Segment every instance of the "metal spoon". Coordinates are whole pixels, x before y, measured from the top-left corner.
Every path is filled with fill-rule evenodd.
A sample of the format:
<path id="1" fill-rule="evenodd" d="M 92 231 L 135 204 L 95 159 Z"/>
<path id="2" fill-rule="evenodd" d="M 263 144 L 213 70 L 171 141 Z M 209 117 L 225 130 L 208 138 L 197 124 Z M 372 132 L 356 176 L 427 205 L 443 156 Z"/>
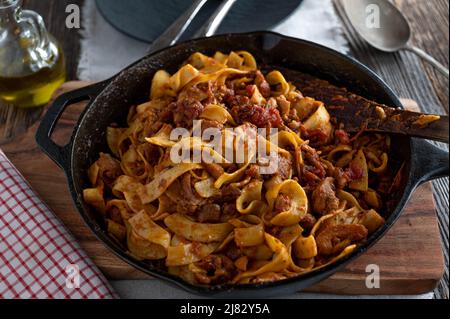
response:
<path id="1" fill-rule="evenodd" d="M 410 44 L 411 30 L 408 22 L 402 13 L 393 4 L 386 0 L 341 0 L 346 14 L 352 25 L 362 38 L 366 40 L 372 46 L 382 51 L 389 52 L 394 52 L 400 50 L 408 50 L 416 54 L 430 63 L 440 72 L 449 79 L 449 70 L 435 59 L 422 50 Z"/>
<path id="2" fill-rule="evenodd" d="M 147 50 L 147 53 L 151 53 L 166 47 L 176 44 L 180 38 L 182 36 L 193 20 L 207 1 L 208 0 L 196 0 L 168 29 L 151 44 Z"/>
<path id="3" fill-rule="evenodd" d="M 160 36 L 151 44 L 147 50 L 147 53 L 151 53 L 163 48 L 176 44 L 204 5 L 208 0 L 196 0 L 173 24 Z M 194 38 L 207 37 L 214 35 L 228 13 L 237 0 L 223 0 L 222 2 L 212 15 L 199 31 L 194 36 Z"/>
<path id="4" fill-rule="evenodd" d="M 209 19 L 200 30 L 198 30 L 194 36 L 194 38 L 207 37 L 214 35 L 220 26 L 226 16 L 233 6 L 237 0 L 224 0 Z"/>

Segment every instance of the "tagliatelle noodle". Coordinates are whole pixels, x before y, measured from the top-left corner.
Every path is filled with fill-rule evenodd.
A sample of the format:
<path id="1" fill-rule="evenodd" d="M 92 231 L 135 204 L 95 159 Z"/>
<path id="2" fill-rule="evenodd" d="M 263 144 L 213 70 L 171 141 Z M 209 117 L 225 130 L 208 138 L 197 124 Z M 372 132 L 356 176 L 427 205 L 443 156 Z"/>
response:
<path id="1" fill-rule="evenodd" d="M 113 124 L 105 131 L 110 154 L 102 153 L 86 172 L 90 185 L 83 190 L 83 200 L 104 218 L 108 234 L 123 246 L 132 257 L 138 260 L 156 261 L 161 269 L 194 285 L 210 285 L 263 283 L 300 276 L 324 267 L 350 254 L 385 223 L 384 217 L 394 175 L 400 178 L 389 156 L 391 141 L 390 136 L 360 132 L 352 137 L 345 132 L 345 124 L 333 121 L 324 103 L 301 93 L 302 87 L 294 86 L 278 69 L 262 74 L 252 54 L 244 50 L 228 53 L 216 52 L 212 57 L 196 51 L 173 73 L 163 70 L 154 71 L 148 100 L 130 107 L 124 126 Z M 267 153 L 276 158 L 276 168 L 266 173 Z M 219 133 L 219 140 L 198 136 L 197 132 Z M 194 154 L 201 155 L 199 161 L 194 162 Z M 180 158 L 184 151 L 189 156 Z"/>

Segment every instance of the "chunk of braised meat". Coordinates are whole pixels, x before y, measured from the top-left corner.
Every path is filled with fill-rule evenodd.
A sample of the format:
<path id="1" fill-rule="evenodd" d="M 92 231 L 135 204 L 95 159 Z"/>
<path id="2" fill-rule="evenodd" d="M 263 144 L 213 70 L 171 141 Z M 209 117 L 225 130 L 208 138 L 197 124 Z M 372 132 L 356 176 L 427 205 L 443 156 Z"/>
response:
<path id="1" fill-rule="evenodd" d="M 232 241 L 227 247 L 225 253 L 225 255 L 229 258 L 234 261 L 235 260 L 242 256 L 242 250 L 236 245 L 234 241 Z"/>
<path id="2" fill-rule="evenodd" d="M 158 132 L 164 123 L 161 121 L 159 115 L 161 113 L 155 110 L 149 110 L 139 114 L 138 120 L 142 123 L 143 128 L 141 132 L 137 132 L 136 136 L 139 142 L 144 143 L 146 137 L 152 136 Z"/>
<path id="3" fill-rule="evenodd" d="M 206 200 L 197 195 L 193 190 L 192 182 L 190 173 L 187 173 L 182 176 L 181 181 L 181 188 L 180 197 L 177 201 L 177 211 L 184 214 L 191 215 L 197 211 L 198 207 L 202 205 Z"/>
<path id="4" fill-rule="evenodd" d="M 279 175 L 282 180 L 285 180 L 290 178 L 292 174 L 292 164 L 293 166 L 292 160 L 283 156 L 278 156 L 278 165 L 276 175 Z"/>
<path id="5" fill-rule="evenodd" d="M 245 121 L 246 120 L 260 128 L 264 127 L 271 128 L 280 128 L 284 126 L 283 121 L 278 110 L 274 108 L 264 107 L 255 105 L 248 113 L 248 109 L 244 109 L 244 113 L 242 117 Z"/>
<path id="6" fill-rule="evenodd" d="M 298 133 L 298 129 L 301 127 L 301 123 L 297 120 L 293 119 L 289 121 L 287 125 L 289 128 L 293 130 L 293 131 Z"/>
<path id="7" fill-rule="evenodd" d="M 235 163 L 230 163 L 232 164 L 228 164 L 224 165 L 225 172 L 228 173 L 232 173 L 239 169 L 239 166 Z"/>
<path id="8" fill-rule="evenodd" d="M 241 190 L 231 185 L 225 185 L 221 190 L 221 191 L 220 195 L 216 198 L 215 197 L 215 202 L 221 203 L 228 202 L 235 202 L 235 201 L 241 194 Z"/>
<path id="9" fill-rule="evenodd" d="M 317 220 L 316 219 L 312 214 L 306 213 L 302 218 L 299 223 L 302 228 L 307 231 L 310 231 L 314 226 Z"/>
<path id="10" fill-rule="evenodd" d="M 302 175 L 302 181 L 303 179 L 306 183 L 306 185 L 304 187 L 305 190 L 308 194 L 310 190 L 312 191 L 321 181 L 321 180 L 318 176 L 313 173 L 309 172 L 310 171 L 305 170 Z"/>
<path id="11" fill-rule="evenodd" d="M 249 97 L 244 95 L 240 95 L 236 94 L 237 95 L 233 95 L 227 96 L 227 97 L 225 101 L 229 109 L 231 110 L 234 108 L 233 107 L 241 105 L 245 105 L 250 104 L 250 99 Z M 230 112 L 233 114 L 231 114 L 235 119 L 236 120 L 240 120 L 237 118 L 238 114 L 234 114 L 233 111 Z"/>
<path id="12" fill-rule="evenodd" d="M 314 168 L 315 169 L 311 171 L 321 178 L 323 178 L 324 177 L 326 172 L 323 164 L 320 160 L 319 154 L 318 154 L 317 150 L 313 148 L 306 144 L 301 145 L 302 153 L 302 154 L 305 160 L 305 162 Z"/>
<path id="13" fill-rule="evenodd" d="M 174 122 L 177 127 L 191 128 L 193 124 L 193 120 L 198 119 L 202 112 L 203 112 L 204 108 L 203 104 L 197 100 L 193 98 L 188 97 L 177 103 L 174 111 L 173 118 Z"/>
<path id="14" fill-rule="evenodd" d="M 327 168 L 327 175 L 333 177 L 335 180 L 335 184 L 338 189 L 342 189 L 347 186 L 347 185 L 351 179 L 348 175 L 343 169 L 339 167 L 332 166 Z"/>
<path id="15" fill-rule="evenodd" d="M 324 165 L 321 161 L 319 155 L 315 149 L 304 143 L 301 147 L 302 157 L 304 161 L 303 171 L 302 173 L 302 177 L 306 183 L 310 186 L 314 186 L 324 178 L 326 174 L 326 170 Z"/>
<path id="16" fill-rule="evenodd" d="M 208 92 L 210 90 L 208 82 L 204 82 L 193 86 L 191 86 L 185 91 L 187 96 L 191 98 L 195 99 L 201 102 L 206 101 L 204 100 L 208 99 L 211 94 L 212 93 Z"/>
<path id="17" fill-rule="evenodd" d="M 224 170 L 223 167 L 216 163 L 204 163 L 203 165 L 208 173 L 214 178 L 217 179 L 223 174 L 224 174 Z"/>
<path id="18" fill-rule="evenodd" d="M 235 95 L 235 91 L 234 90 L 229 88 L 225 85 L 220 85 L 215 92 L 215 96 L 218 101 L 218 103 L 222 103 L 227 99 L 230 97 Z"/>
<path id="19" fill-rule="evenodd" d="M 253 179 L 261 179 L 260 171 L 259 170 L 259 166 L 255 164 L 251 164 L 248 168 L 245 173 L 246 175 L 247 176 Z"/>
<path id="20" fill-rule="evenodd" d="M 201 91 L 205 95 L 200 100 L 204 105 L 221 103 L 230 96 L 234 96 L 236 94 L 232 88 L 229 88 L 225 85 L 220 85 L 213 81 L 207 81 L 209 82 L 204 82 L 197 85 L 197 89 Z M 191 96 L 189 93 L 188 91 L 188 96 Z"/>
<path id="21" fill-rule="evenodd" d="M 222 214 L 220 220 L 220 222 L 227 222 L 231 219 L 232 219 L 236 218 L 240 216 L 240 214 L 237 209 L 236 206 L 235 202 L 230 202 L 228 203 L 224 203 L 222 207 Z"/>
<path id="22" fill-rule="evenodd" d="M 306 162 L 315 168 L 315 169 L 316 170 L 312 172 L 315 173 L 320 177 L 324 177 L 325 175 L 325 168 L 323 164 L 320 160 L 319 154 L 318 154 L 317 150 L 313 148 L 306 144 L 301 145 L 302 154 Z"/>
<path id="23" fill-rule="evenodd" d="M 195 202 L 197 202 L 197 199 L 192 189 L 192 177 L 190 173 L 184 173 L 186 174 L 182 175 L 181 181 L 182 195 L 188 199 L 192 199 Z"/>
<path id="24" fill-rule="evenodd" d="M 96 162 L 99 168 L 99 178 L 110 188 L 114 182 L 119 176 L 123 175 L 122 168 L 121 170 L 120 162 L 113 158 L 110 154 L 100 153 L 100 157 L 97 162 Z"/>
<path id="25" fill-rule="evenodd" d="M 351 143 L 350 138 L 347 132 L 341 129 L 335 131 L 335 136 L 337 140 L 340 144 L 344 144 L 347 145 Z"/>
<path id="26" fill-rule="evenodd" d="M 336 196 L 335 191 L 334 179 L 330 177 L 327 177 L 316 187 L 312 194 L 312 203 L 313 211 L 319 215 L 323 215 L 328 214 L 338 209 L 339 205 L 339 200 Z"/>
<path id="27" fill-rule="evenodd" d="M 329 140 L 329 136 L 327 133 L 320 129 L 307 129 L 304 125 L 300 125 L 299 129 L 303 138 L 309 140 L 311 145 L 316 146 L 322 145 L 328 141 Z"/>
<path id="28" fill-rule="evenodd" d="M 299 129 L 301 125 L 299 116 L 298 115 L 297 110 L 295 108 L 291 108 L 289 113 L 288 117 L 290 121 L 294 121 L 296 122 L 295 124 L 291 122 L 293 127 L 291 128 Z"/>
<path id="29" fill-rule="evenodd" d="M 271 89 L 269 84 L 266 80 L 264 76 L 261 72 L 262 71 L 257 70 L 255 74 L 255 83 L 263 97 L 267 98 L 271 96 Z"/>
<path id="30" fill-rule="evenodd" d="M 149 164 L 153 166 L 154 166 L 158 163 L 160 156 L 159 150 L 158 146 L 149 143 L 145 143 L 138 146 L 138 150 Z"/>
<path id="31" fill-rule="evenodd" d="M 227 256 L 223 255 L 209 255 L 202 260 L 194 264 L 202 271 L 194 272 L 194 275 L 198 283 L 207 285 L 212 284 L 223 284 L 229 281 L 233 278 L 236 273 L 236 270 L 234 264 Z"/>
<path id="32" fill-rule="evenodd" d="M 368 232 L 367 228 L 362 225 L 358 224 L 339 224 L 337 225 L 332 225 L 326 228 L 319 233 L 316 237 L 316 241 L 319 254 L 328 255 L 332 255 L 337 254 L 343 250 L 347 246 L 353 243 L 359 242 L 367 237 Z"/>
<path id="33" fill-rule="evenodd" d="M 198 211 L 197 212 L 197 220 L 202 223 L 216 223 L 220 221 L 221 213 L 221 208 L 219 205 L 210 203 L 212 204 L 206 204 L 200 207 Z"/>
<path id="34" fill-rule="evenodd" d="M 224 128 L 224 125 L 221 123 L 217 121 L 213 120 L 209 120 L 203 119 L 201 123 L 201 129 L 202 133 L 206 130 L 211 128 L 221 130 Z"/>
<path id="35" fill-rule="evenodd" d="M 273 108 L 277 108 L 278 106 L 277 100 L 274 98 L 272 97 L 267 100 L 266 107 Z"/>
<path id="36" fill-rule="evenodd" d="M 164 123 L 173 123 L 174 121 L 174 114 L 176 107 L 177 109 L 177 103 L 175 102 L 171 102 L 167 107 L 162 109 L 159 113 L 158 115 L 159 117 L 159 121 L 163 122 Z"/>
<path id="37" fill-rule="evenodd" d="M 357 180 L 363 177 L 364 171 L 363 169 L 357 161 L 351 161 L 348 168 L 345 171 L 346 175 L 349 179 L 350 180 Z"/>
<path id="38" fill-rule="evenodd" d="M 165 123 L 164 123 L 159 120 L 151 124 L 143 123 L 144 128 L 139 134 L 138 132 L 137 138 L 140 143 L 145 143 L 145 138 L 146 138 L 150 136 L 154 136 L 162 127 Z"/>
<path id="39" fill-rule="evenodd" d="M 235 96 L 229 100 L 231 108 L 230 112 L 236 122 L 241 123 L 248 122 L 253 124 L 259 128 L 280 128 L 284 126 L 283 121 L 278 110 L 278 109 L 269 107 L 261 106 L 251 103 L 248 97 Z"/>
<path id="40" fill-rule="evenodd" d="M 274 206 L 272 211 L 267 213 L 265 217 L 266 220 L 270 220 L 277 215 L 282 212 L 287 211 L 291 208 L 291 204 L 292 204 L 291 200 L 288 195 L 280 193 L 277 197 L 275 201 Z"/>
<path id="41" fill-rule="evenodd" d="M 188 215 L 192 215 L 197 211 L 198 207 L 198 205 L 190 202 L 187 200 L 183 198 L 176 202 L 176 211 L 180 213 Z"/>
<path id="42" fill-rule="evenodd" d="M 279 106 L 280 112 L 282 116 L 283 120 L 287 120 L 291 109 L 290 107 L 291 103 L 292 102 L 288 101 L 284 95 L 282 95 L 276 98 L 277 99 L 272 98 L 269 100 L 275 100 L 276 105 Z"/>
<path id="43" fill-rule="evenodd" d="M 283 229 L 283 227 L 278 226 L 266 225 L 265 229 L 265 233 L 266 232 L 271 235 L 275 237 L 279 237 L 281 232 Z"/>
<path id="44" fill-rule="evenodd" d="M 290 198 L 288 195 L 280 193 L 277 197 L 275 201 L 274 207 L 274 211 L 275 211 L 278 213 L 282 212 L 287 211 L 290 209 L 292 203 Z"/>
<path id="45" fill-rule="evenodd" d="M 251 84 L 250 85 L 246 85 L 244 90 L 239 90 L 238 93 L 240 94 L 244 94 L 251 98 L 255 92 L 257 88 L 255 85 Z"/>

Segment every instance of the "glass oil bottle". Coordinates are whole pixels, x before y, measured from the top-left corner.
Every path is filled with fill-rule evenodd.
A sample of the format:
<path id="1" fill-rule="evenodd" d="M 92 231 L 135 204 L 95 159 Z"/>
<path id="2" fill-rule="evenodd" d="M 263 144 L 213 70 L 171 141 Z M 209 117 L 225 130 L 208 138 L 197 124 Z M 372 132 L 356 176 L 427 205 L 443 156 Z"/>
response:
<path id="1" fill-rule="evenodd" d="M 47 31 L 41 16 L 35 12 L 21 9 L 21 0 L 0 0 L 0 99 L 17 107 L 22 108 L 38 107 L 47 104 L 56 88 L 64 82 L 66 77 L 64 56 L 62 51 L 55 39 Z"/>

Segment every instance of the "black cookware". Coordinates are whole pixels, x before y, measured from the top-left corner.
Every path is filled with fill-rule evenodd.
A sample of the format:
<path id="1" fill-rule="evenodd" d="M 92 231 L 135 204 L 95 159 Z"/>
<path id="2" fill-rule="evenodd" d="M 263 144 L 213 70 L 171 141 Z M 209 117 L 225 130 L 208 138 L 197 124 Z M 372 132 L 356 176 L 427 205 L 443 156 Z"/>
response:
<path id="1" fill-rule="evenodd" d="M 37 144 L 65 171 L 73 200 L 85 222 L 103 243 L 127 263 L 146 273 L 172 283 L 189 291 L 207 296 L 226 297 L 265 297 L 290 293 L 303 289 L 329 276 L 364 252 L 382 237 L 398 218 L 415 188 L 420 184 L 431 179 L 448 175 L 449 169 L 448 153 L 423 140 L 398 136 L 392 138 L 393 152 L 391 156 L 401 163 L 405 163 L 406 180 L 402 184 L 402 188 L 384 225 L 353 253 L 333 264 L 296 278 L 270 283 L 235 286 L 193 286 L 175 277 L 169 275 L 155 264 L 139 261 L 128 255 L 123 247 L 107 235 L 101 219 L 95 211 L 83 201 L 82 194 L 83 189 L 89 186 L 87 171 L 89 167 L 98 157 L 99 152 L 108 152 L 105 134 L 107 128 L 112 122 L 124 124 L 130 106 L 142 103 L 148 100 L 151 80 L 157 69 L 165 69 L 172 73 L 176 71 L 182 62 L 194 52 L 199 51 L 210 55 L 216 51 L 247 50 L 255 56 L 259 63 L 302 71 L 331 82 L 372 100 L 396 107 L 401 107 L 399 100 L 391 89 L 373 72 L 358 62 L 335 51 L 310 42 L 287 37 L 271 32 L 256 32 L 243 34 L 231 34 L 193 40 L 165 49 L 145 57 L 125 69 L 111 79 L 65 94 L 56 99 L 43 119 L 36 136 Z M 51 139 L 52 132 L 58 120 L 67 106 L 83 100 L 90 100 L 74 129 L 70 142 L 62 147 L 55 144 Z"/>

